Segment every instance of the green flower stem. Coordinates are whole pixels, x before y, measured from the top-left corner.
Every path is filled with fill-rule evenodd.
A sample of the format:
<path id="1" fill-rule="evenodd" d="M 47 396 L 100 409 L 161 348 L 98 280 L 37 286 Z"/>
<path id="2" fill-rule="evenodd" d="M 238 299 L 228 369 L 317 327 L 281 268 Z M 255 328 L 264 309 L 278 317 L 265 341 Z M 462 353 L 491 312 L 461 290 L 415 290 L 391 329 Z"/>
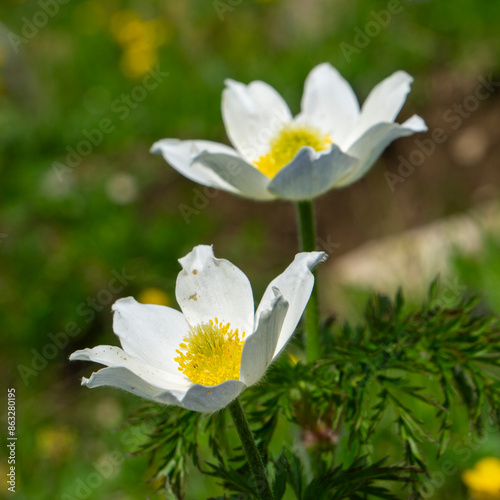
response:
<path id="1" fill-rule="evenodd" d="M 247 420 L 242 407 L 238 399 L 236 399 L 227 406 L 229 410 L 241 441 L 246 454 L 251 471 L 259 496 L 260 500 L 273 500 L 273 495 L 265 471 L 263 462 L 254 440 Z"/>
<path id="2" fill-rule="evenodd" d="M 306 344 L 306 353 L 308 362 L 312 362 L 319 359 L 321 350 L 320 339 L 319 312 L 316 271 L 313 271 L 315 278 L 313 289 L 308 303 L 306 307 L 305 316 Z M 310 252 L 316 250 L 316 236 L 314 210 L 313 201 L 299 201 L 297 205 L 299 224 L 300 238 L 302 251 Z"/>

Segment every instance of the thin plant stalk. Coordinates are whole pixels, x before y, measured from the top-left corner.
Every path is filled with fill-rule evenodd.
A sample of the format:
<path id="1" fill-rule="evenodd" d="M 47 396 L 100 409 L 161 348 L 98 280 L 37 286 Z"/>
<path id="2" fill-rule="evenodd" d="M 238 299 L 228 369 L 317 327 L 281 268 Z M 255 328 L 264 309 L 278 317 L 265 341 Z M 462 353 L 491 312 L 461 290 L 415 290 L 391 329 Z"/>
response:
<path id="1" fill-rule="evenodd" d="M 313 362 L 319 358 L 321 350 L 319 315 L 319 304 L 317 286 L 317 278 L 316 271 L 312 271 L 315 277 L 314 285 L 305 313 L 306 348 L 307 362 Z M 313 201 L 306 200 L 297 203 L 297 207 L 299 231 L 301 250 L 306 252 L 310 252 L 316 250 L 316 233 Z"/>
<path id="2" fill-rule="evenodd" d="M 250 428 L 239 399 L 236 399 L 228 405 L 228 408 L 236 428 L 245 452 L 260 500 L 273 500 L 273 496 L 265 470 L 263 462 L 251 432 Z"/>

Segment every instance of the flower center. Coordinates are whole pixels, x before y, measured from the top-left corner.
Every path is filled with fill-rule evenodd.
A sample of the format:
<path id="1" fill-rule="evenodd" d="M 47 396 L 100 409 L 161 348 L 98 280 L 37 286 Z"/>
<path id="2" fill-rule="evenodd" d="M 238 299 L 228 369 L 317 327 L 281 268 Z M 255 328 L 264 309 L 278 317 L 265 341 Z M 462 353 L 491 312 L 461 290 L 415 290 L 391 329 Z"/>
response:
<path id="1" fill-rule="evenodd" d="M 315 128 L 299 125 L 293 125 L 284 128 L 270 141 L 270 150 L 255 162 L 257 168 L 268 177 L 273 178 L 280 169 L 293 160 L 300 148 L 304 146 L 311 146 L 316 152 L 327 150 L 332 143 L 329 133 L 325 135 Z"/>
<path id="2" fill-rule="evenodd" d="M 243 332 L 240 339 L 238 329 L 232 330 L 229 323 L 224 325 L 215 318 L 215 320 L 192 327 L 184 342 L 178 345 L 181 350 L 175 350 L 180 355 L 174 359 L 179 365 L 178 370 L 182 372 L 193 382 L 208 386 L 213 386 L 232 379 L 238 380 L 240 375 L 241 357 L 244 344 L 245 333 Z"/>

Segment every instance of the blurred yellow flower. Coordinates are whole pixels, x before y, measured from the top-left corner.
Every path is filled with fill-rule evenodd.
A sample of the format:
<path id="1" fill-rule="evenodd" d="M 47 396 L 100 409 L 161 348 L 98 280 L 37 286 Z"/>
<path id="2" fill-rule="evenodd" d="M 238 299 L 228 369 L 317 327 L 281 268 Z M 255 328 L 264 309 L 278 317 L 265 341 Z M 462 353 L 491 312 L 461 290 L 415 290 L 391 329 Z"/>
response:
<path id="1" fill-rule="evenodd" d="M 145 21 L 134 10 L 124 10 L 115 13 L 112 17 L 110 23 L 110 30 L 113 36 L 123 49 L 123 52 L 120 65 L 123 73 L 130 78 L 136 78 L 144 75 L 153 66 L 158 62 L 158 47 L 165 43 L 171 32 L 164 20 L 156 19 Z"/>
<path id="2" fill-rule="evenodd" d="M 121 45 L 125 46 L 141 39 L 146 39 L 149 43 L 151 39 L 151 35 L 147 32 L 145 24 L 140 18 L 135 18 L 130 20 L 119 27 L 115 27 L 114 36 L 115 34 L 116 39 Z"/>
<path id="3" fill-rule="evenodd" d="M 132 47 L 132 48 L 125 50 L 120 61 L 120 66 L 123 73 L 130 78 L 137 78 L 146 74 L 150 68 L 154 66 L 157 63 L 158 59 L 156 50 L 150 49 L 145 50 L 137 49 Z"/>
<path id="4" fill-rule="evenodd" d="M 143 304 L 151 304 L 169 306 L 171 305 L 171 301 L 169 296 L 166 292 L 159 288 L 153 287 L 144 289 L 138 296 L 138 301 Z"/>
<path id="5" fill-rule="evenodd" d="M 38 430 L 36 436 L 36 446 L 43 458 L 55 461 L 63 460 L 68 456 L 75 447 L 76 443 L 76 435 L 72 430 L 65 426 L 59 427 L 51 427 L 47 426 Z"/>
<path id="6" fill-rule="evenodd" d="M 500 459 L 495 457 L 487 457 L 478 461 L 472 469 L 464 471 L 462 475 L 462 480 L 468 488 L 471 496 L 476 500 L 500 500 Z"/>
<path id="7" fill-rule="evenodd" d="M 140 19 L 138 15 L 135 11 L 131 10 L 123 10 L 114 13 L 111 18 L 110 23 L 110 30 L 112 34 L 117 41 L 121 43 L 126 43 L 130 30 L 130 25 L 136 23 Z"/>

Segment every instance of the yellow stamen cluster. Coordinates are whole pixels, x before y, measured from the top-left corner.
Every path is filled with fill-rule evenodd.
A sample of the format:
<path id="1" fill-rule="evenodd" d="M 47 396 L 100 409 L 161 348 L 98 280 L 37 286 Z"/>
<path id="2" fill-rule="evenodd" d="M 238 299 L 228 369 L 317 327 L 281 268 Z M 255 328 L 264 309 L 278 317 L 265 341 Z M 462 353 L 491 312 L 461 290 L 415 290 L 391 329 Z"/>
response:
<path id="1" fill-rule="evenodd" d="M 324 135 L 318 130 L 310 127 L 294 125 L 284 128 L 276 137 L 271 140 L 269 152 L 258 159 L 255 163 L 258 169 L 268 177 L 273 178 L 282 167 L 291 162 L 301 147 L 306 146 L 310 146 L 317 152 L 326 150 L 333 144 L 329 134 Z"/>
<path id="2" fill-rule="evenodd" d="M 240 375 L 241 357 L 244 344 L 245 333 L 243 332 L 240 339 L 238 329 L 232 330 L 229 323 L 225 324 L 219 322 L 218 317 L 214 320 L 195 326 L 179 346 L 180 350 L 175 350 L 180 355 L 174 359 L 179 365 L 178 370 L 182 372 L 193 382 L 208 386 L 213 386 L 232 379 L 238 380 Z"/>

